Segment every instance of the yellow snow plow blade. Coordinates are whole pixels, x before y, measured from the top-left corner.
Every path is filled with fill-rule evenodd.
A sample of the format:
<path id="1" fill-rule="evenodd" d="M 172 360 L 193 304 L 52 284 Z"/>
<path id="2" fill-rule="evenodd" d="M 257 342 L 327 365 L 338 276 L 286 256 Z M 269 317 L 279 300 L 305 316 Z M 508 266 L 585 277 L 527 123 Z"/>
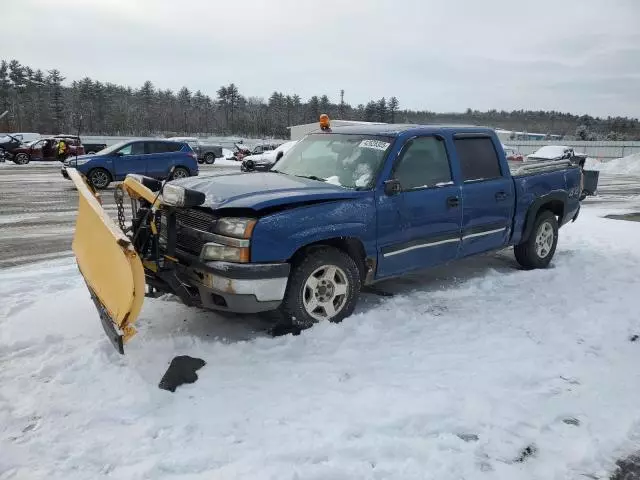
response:
<path id="1" fill-rule="evenodd" d="M 140 312 L 143 303 L 145 291 L 145 279 L 143 265 L 130 240 L 105 212 L 93 191 L 82 176 L 72 167 L 66 170 L 79 193 L 79 205 L 72 247 L 80 271 L 89 289 L 92 298 L 97 308 L 105 332 L 114 346 L 120 353 L 124 353 L 123 344 L 135 334 L 133 324 Z"/>

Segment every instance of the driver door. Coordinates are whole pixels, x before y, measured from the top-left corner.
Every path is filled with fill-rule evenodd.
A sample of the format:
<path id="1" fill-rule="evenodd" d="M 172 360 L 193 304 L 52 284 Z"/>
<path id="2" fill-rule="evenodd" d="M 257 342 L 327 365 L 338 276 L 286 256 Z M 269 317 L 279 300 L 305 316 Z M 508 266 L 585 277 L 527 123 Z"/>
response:
<path id="1" fill-rule="evenodd" d="M 457 258 L 461 244 L 462 202 L 461 187 L 455 183 L 444 138 L 432 135 L 415 137 L 407 142 L 393 168 L 391 180 L 397 186 L 391 191 L 379 193 L 378 206 L 378 278 L 394 276 L 444 263 Z"/>
<path id="2" fill-rule="evenodd" d="M 114 164 L 115 180 L 123 180 L 127 174 L 135 174 L 146 175 L 147 169 L 147 158 L 145 154 L 145 149 L 144 142 L 139 141 L 128 144 L 118 150 L 114 155 Z"/>

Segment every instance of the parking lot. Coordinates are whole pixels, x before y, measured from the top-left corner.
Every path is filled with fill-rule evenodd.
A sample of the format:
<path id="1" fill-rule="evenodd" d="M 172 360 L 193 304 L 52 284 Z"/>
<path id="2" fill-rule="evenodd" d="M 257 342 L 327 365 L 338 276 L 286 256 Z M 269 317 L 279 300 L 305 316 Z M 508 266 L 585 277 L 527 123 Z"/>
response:
<path id="1" fill-rule="evenodd" d="M 59 258 L 72 255 L 70 248 L 77 206 L 77 194 L 71 181 L 64 179 L 60 173 L 60 164 L 56 162 L 20 166 L 9 163 L 0 165 L 0 242 L 3 247 L 0 251 L 0 269 L 41 260 Z M 227 166 L 217 166 L 202 165 L 200 171 L 201 176 L 232 172 L 240 169 Z M 104 208 L 115 217 L 116 211 L 113 195 L 113 185 L 102 193 Z"/>
<path id="2" fill-rule="evenodd" d="M 9 163 L 0 165 L 0 241 L 4 247 L 0 250 L 0 269 L 37 261 L 71 256 L 71 242 L 77 205 L 77 194 L 71 182 L 63 178 L 60 173 L 60 164 L 56 163 L 46 164 L 42 163 L 20 166 Z M 640 178 L 625 176 L 601 176 L 599 196 L 587 200 L 586 204 L 603 203 L 620 203 L 633 209 L 631 202 L 640 195 Z M 214 165 L 201 165 L 200 176 L 214 175 L 238 171 L 235 167 Z M 115 219 L 116 211 L 113 195 L 113 185 L 101 194 L 105 208 Z"/>
<path id="3" fill-rule="evenodd" d="M 374 466 L 382 478 L 424 478 L 427 471 L 435 478 L 508 478 L 513 479 L 608 478 L 615 461 L 637 450 L 640 422 L 637 364 L 639 326 L 636 311 L 639 224 L 610 218 L 640 211 L 640 178 L 626 175 L 601 176 L 599 197 L 585 199 L 579 220 L 562 230 L 557 256 L 549 269 L 530 272 L 519 270 L 510 252 L 472 258 L 380 285 L 392 298 L 366 293 L 354 315 L 340 324 L 323 323 L 298 336 L 270 337 L 263 318 L 226 316 L 186 307 L 169 296 L 146 300 L 138 323 L 139 333 L 121 358 L 108 343 L 70 251 L 77 197 L 74 187 L 60 176 L 59 164 L 18 166 L 0 163 L 0 343 L 1 354 L 0 451 L 7 452 L 0 463 L 0 478 L 25 478 L 41 478 L 95 478 L 106 473 L 115 478 L 160 478 L 171 472 L 243 478 L 370 478 Z M 187 354 L 207 361 L 196 383 L 167 396 L 156 387 L 171 358 Z M 107 211 L 115 217 L 112 187 L 102 194 Z M 230 172 L 232 167 L 204 166 L 201 176 Z M 202 438 L 211 447 L 202 450 Z M 227 452 L 218 458 L 210 452 Z"/>

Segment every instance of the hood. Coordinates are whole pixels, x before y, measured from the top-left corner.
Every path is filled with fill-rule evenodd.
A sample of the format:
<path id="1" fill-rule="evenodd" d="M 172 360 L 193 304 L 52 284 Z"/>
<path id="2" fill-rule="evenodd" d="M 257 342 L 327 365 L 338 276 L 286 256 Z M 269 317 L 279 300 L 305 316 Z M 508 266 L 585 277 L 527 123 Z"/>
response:
<path id="1" fill-rule="evenodd" d="M 84 155 L 78 155 L 77 157 L 74 155 L 68 158 L 64 161 L 64 165 L 75 165 L 76 158 L 79 160 L 89 160 L 95 158 L 95 155 L 91 154 L 92 155 L 86 154 L 82 154 Z"/>
<path id="2" fill-rule="evenodd" d="M 281 205 L 319 201 L 326 201 L 355 198 L 363 193 L 326 183 L 277 173 L 257 173 L 243 174 L 242 173 L 207 177 L 191 177 L 171 182 L 171 183 L 204 193 L 206 197 L 205 203 L 201 206 L 213 209 L 224 208 L 246 208 L 258 211 L 267 208 Z"/>

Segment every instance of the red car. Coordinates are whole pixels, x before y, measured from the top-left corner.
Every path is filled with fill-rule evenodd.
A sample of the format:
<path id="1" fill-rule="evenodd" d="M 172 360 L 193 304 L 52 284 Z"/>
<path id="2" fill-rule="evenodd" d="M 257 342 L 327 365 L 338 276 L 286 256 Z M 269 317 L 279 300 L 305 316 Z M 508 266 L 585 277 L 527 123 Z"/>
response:
<path id="1" fill-rule="evenodd" d="M 14 163 L 22 165 L 27 164 L 31 161 L 53 161 L 58 160 L 62 161 L 71 156 L 84 155 L 84 148 L 75 138 L 64 138 L 56 137 L 54 138 L 45 138 L 23 144 L 18 147 L 13 149 L 10 153 Z M 61 157 L 57 156 L 59 140 L 64 140 L 67 145 L 66 153 Z"/>
<path id="2" fill-rule="evenodd" d="M 524 156 L 515 149 L 515 148 L 503 145 L 503 148 L 508 161 L 517 161 L 521 162 L 524 161 Z"/>

